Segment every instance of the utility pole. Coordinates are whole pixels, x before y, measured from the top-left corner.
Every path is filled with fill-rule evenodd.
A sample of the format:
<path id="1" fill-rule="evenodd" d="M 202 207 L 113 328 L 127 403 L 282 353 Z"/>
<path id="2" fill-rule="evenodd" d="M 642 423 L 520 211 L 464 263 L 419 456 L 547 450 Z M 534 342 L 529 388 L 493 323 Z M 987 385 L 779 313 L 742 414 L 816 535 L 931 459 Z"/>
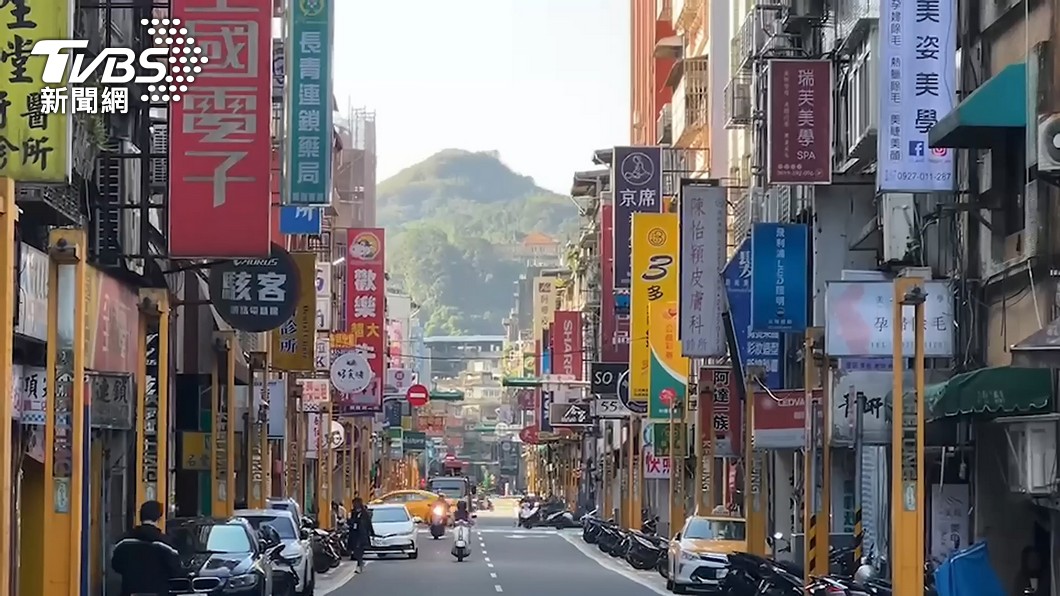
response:
<path id="1" fill-rule="evenodd" d="M 849 395 L 854 396 L 855 406 L 854 451 L 855 465 L 854 518 L 853 564 L 855 569 L 859 566 L 864 553 L 863 502 L 862 488 L 864 479 L 863 475 L 864 425 L 865 396 L 857 392 L 856 387 L 852 385 L 849 390 Z"/>
<path id="2" fill-rule="evenodd" d="M 233 480 L 235 473 L 235 425 L 232 417 L 235 412 L 235 352 L 237 339 L 234 331 L 221 331 L 214 334 L 214 366 L 212 374 L 211 396 L 213 405 L 211 435 L 211 516 L 221 518 L 227 517 L 234 511 L 235 487 Z"/>
<path id="3" fill-rule="evenodd" d="M 828 373 L 829 364 L 823 340 L 824 328 L 814 327 L 805 330 L 803 355 L 806 403 L 806 418 L 808 426 L 804 459 L 804 529 L 805 533 L 804 556 L 807 582 L 812 581 L 811 576 L 826 575 L 829 571 L 831 504 L 830 411 Z M 819 382 L 822 388 L 821 398 L 815 398 L 815 387 Z"/>
<path id="4" fill-rule="evenodd" d="M 16 265 L 16 246 L 15 229 L 18 216 L 15 195 L 15 183 L 13 179 L 0 176 L 0 321 L 4 322 L 0 333 L 0 394 L 7 396 L 13 395 L 14 380 L 12 372 L 13 360 L 13 323 L 15 319 L 15 291 L 18 282 L 15 277 Z M 7 423 L 0 426 L 0 486 L 12 487 L 12 466 L 13 436 L 12 425 Z M 1 490 L 0 495 L 0 536 L 10 537 L 12 533 L 11 490 Z M 11 594 L 12 572 L 11 556 L 0 556 L 0 589 Z M 11 399 L 2 399 L 0 405 L 0 420 L 10 421 L 13 416 L 13 405 Z"/>
<path id="5" fill-rule="evenodd" d="M 763 451 L 757 448 L 754 441 L 755 401 L 755 391 L 758 386 L 762 371 L 749 367 L 745 374 L 745 392 L 744 459 L 744 493 L 743 508 L 745 518 L 748 554 L 767 556 L 767 536 L 768 514 L 766 503 L 768 488 L 765 460 Z"/>

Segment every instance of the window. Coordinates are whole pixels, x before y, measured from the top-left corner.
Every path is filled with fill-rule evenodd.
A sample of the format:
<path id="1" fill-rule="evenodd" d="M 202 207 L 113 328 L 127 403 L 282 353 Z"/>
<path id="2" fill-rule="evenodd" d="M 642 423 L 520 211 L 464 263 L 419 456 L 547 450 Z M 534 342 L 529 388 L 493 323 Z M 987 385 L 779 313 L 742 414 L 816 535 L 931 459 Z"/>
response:
<path id="1" fill-rule="evenodd" d="M 289 516 L 249 516 L 243 517 L 252 527 L 257 533 L 262 525 L 270 525 L 276 530 L 281 540 L 293 540 L 299 538 L 293 521 Z"/>
<path id="2" fill-rule="evenodd" d="M 399 504 L 407 502 L 409 499 L 409 495 L 406 493 L 401 493 L 397 494 L 391 495 L 383 499 L 383 502 L 389 504 Z"/>
<path id="3" fill-rule="evenodd" d="M 403 507 L 382 507 L 378 508 L 370 508 L 371 516 L 373 523 L 394 523 L 410 521 L 407 510 Z"/>
<path id="4" fill-rule="evenodd" d="M 170 535 L 178 550 L 183 553 L 248 553 L 254 550 L 249 536 L 244 526 L 237 524 L 198 524 L 192 525 L 178 526 L 171 531 Z"/>
<path id="5" fill-rule="evenodd" d="M 878 42 L 878 36 L 871 32 L 862 43 L 854 50 L 849 70 L 847 74 L 845 84 L 847 91 L 843 127 L 846 133 L 844 143 L 849 151 L 869 130 L 877 127 L 878 93 L 878 57 L 875 47 Z"/>
<path id="6" fill-rule="evenodd" d="M 702 518 L 691 518 L 686 525 L 682 538 L 694 540 L 746 540 L 746 529 L 744 520 L 721 520 Z"/>

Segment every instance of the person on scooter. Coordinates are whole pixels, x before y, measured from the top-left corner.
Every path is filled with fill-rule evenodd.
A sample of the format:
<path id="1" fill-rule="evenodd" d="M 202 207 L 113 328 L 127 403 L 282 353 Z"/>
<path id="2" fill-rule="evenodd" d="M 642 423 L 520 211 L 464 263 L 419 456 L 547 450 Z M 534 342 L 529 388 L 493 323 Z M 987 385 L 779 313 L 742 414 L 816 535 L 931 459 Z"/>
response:
<path id="1" fill-rule="evenodd" d="M 463 521 L 471 524 L 471 516 L 465 501 L 460 501 L 457 506 L 457 508 L 453 515 L 453 523 Z"/>
<path id="2" fill-rule="evenodd" d="M 440 516 L 442 517 L 443 523 L 447 522 L 449 513 L 449 503 L 443 495 L 438 495 L 438 496 L 431 508 L 431 515 L 433 516 L 437 510 L 441 510 Z"/>

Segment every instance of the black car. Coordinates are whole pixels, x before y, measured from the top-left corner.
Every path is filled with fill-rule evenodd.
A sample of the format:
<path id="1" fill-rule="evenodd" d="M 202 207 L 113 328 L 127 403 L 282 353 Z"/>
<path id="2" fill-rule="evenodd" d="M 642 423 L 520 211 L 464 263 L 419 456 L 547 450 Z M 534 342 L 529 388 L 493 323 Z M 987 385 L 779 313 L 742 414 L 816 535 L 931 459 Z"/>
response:
<path id="1" fill-rule="evenodd" d="M 241 519 L 178 518 L 167 522 L 167 534 L 179 553 L 187 576 L 170 580 L 170 595 L 272 596 L 272 557 L 277 547 L 258 540 L 257 536 L 249 523 Z"/>

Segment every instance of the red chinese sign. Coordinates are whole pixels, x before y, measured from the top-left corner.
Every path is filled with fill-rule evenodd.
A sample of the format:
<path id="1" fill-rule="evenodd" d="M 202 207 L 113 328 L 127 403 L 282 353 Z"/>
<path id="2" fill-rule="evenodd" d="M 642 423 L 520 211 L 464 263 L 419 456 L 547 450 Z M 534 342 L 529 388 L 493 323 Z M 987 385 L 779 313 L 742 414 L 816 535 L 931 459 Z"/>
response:
<path id="1" fill-rule="evenodd" d="M 832 177 L 832 101 L 833 83 L 831 62 L 826 60 L 772 59 L 768 65 L 767 144 L 767 181 L 771 184 L 830 184 Z"/>
<path id="2" fill-rule="evenodd" d="M 601 263 L 602 279 L 601 314 L 602 358 L 603 362 L 629 362 L 629 318 L 628 313 L 620 317 L 616 312 L 616 306 L 613 270 L 614 252 L 613 239 L 614 210 L 612 205 L 604 204 L 601 210 Z"/>
<path id="3" fill-rule="evenodd" d="M 356 345 L 367 357 L 375 379 L 385 379 L 386 372 L 385 359 L 386 348 L 385 293 L 385 231 L 379 228 L 360 228 L 347 230 L 349 241 L 346 258 L 346 300 L 345 309 L 348 332 L 353 338 Z M 369 389 L 376 408 L 382 409 L 382 383 L 374 383 Z"/>
<path id="4" fill-rule="evenodd" d="M 755 406 L 754 429 L 755 445 L 765 449 L 795 449 L 804 447 L 806 440 L 806 430 L 808 426 L 806 410 L 806 393 L 804 389 L 787 389 L 755 393 Z M 813 393 L 814 398 L 819 400 L 822 395 L 821 389 L 815 389 Z"/>
<path id="5" fill-rule="evenodd" d="M 560 311 L 556 310 L 554 316 L 551 337 L 551 361 L 554 374 L 573 376 L 575 380 L 583 380 L 583 361 L 581 313 L 574 311 Z"/>
<path id="6" fill-rule="evenodd" d="M 188 88 L 170 107 L 169 150 L 173 159 L 169 160 L 169 256 L 182 258 L 267 257 L 270 252 L 270 172 L 272 145 L 270 141 L 272 60 L 271 54 L 272 2 L 268 0 L 173 0 L 171 15 L 187 28 L 208 59 L 202 65 L 187 66 Z"/>

